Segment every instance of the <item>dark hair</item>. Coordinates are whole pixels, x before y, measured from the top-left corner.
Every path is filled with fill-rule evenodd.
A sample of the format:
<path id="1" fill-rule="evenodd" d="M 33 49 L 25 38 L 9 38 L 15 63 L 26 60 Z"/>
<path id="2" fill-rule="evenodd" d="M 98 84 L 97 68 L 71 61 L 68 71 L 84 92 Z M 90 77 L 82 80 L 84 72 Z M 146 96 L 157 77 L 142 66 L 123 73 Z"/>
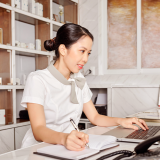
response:
<path id="1" fill-rule="evenodd" d="M 71 45 L 72 45 L 78 41 L 82 36 L 89 36 L 92 40 L 93 41 L 94 39 L 92 34 L 85 28 L 79 25 L 71 23 L 67 23 L 60 27 L 55 38 L 48 40 L 47 39 L 44 43 L 44 46 L 46 50 L 51 51 L 55 50 L 56 59 L 60 58 L 59 57 L 59 53 L 58 49 L 61 44 L 64 44 L 67 49 L 69 49 Z"/>

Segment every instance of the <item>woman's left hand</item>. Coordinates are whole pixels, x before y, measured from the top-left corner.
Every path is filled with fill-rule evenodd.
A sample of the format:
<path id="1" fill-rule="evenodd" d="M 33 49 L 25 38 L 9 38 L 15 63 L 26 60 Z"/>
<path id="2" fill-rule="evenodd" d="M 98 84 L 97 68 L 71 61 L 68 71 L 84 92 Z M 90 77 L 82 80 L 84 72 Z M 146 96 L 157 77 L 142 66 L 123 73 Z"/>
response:
<path id="1" fill-rule="evenodd" d="M 137 124 L 139 126 L 144 130 L 149 129 L 147 125 L 144 120 L 136 118 L 136 117 L 132 118 L 120 118 L 119 123 L 120 125 L 126 128 L 131 128 L 135 130 L 138 130 L 138 127 L 132 124 Z"/>

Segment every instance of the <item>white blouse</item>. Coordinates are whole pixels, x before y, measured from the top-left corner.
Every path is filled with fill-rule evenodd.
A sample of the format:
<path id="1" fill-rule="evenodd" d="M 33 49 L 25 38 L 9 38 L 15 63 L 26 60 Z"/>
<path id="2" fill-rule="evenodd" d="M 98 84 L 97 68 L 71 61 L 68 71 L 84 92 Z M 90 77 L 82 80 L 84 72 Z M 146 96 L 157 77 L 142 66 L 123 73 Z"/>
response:
<path id="1" fill-rule="evenodd" d="M 44 107 L 44 111 L 46 120 L 46 127 L 47 127 L 55 131 L 67 133 L 69 133 L 74 129 L 71 123 L 70 122 L 70 118 L 72 118 L 75 122 L 78 125 L 82 112 L 83 108 L 83 104 L 86 103 L 91 100 L 92 94 L 86 82 L 82 90 L 75 85 L 75 91 L 77 98 L 79 104 L 73 104 L 70 100 L 71 89 L 71 85 L 64 85 L 53 76 L 47 67 L 46 69 L 42 70 L 40 70 L 30 73 L 27 79 L 27 80 L 23 94 L 21 105 L 26 108 L 27 108 L 27 103 L 34 103 L 42 105 Z M 22 142 L 22 148 L 30 146 L 38 143 L 40 142 L 36 141 L 33 135 L 32 129 L 30 128 L 27 132 Z M 79 72 L 75 73 L 73 77 L 68 79 L 68 81 L 75 81 L 73 78 L 80 77 L 84 78 L 84 76 Z M 60 71 L 59 74 L 61 74 Z"/>

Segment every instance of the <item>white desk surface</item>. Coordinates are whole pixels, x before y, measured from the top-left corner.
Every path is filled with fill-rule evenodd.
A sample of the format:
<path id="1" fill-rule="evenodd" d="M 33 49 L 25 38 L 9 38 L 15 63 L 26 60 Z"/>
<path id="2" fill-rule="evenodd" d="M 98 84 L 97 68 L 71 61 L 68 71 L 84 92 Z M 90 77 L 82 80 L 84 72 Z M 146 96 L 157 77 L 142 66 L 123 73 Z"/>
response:
<path id="1" fill-rule="evenodd" d="M 50 158 L 33 154 L 37 149 L 42 147 L 47 146 L 47 144 L 42 142 L 42 143 L 35 145 L 32 146 L 27 148 L 17 150 L 3 154 L 0 155 L 0 160 L 52 160 L 55 158 Z M 102 152 L 97 155 L 93 156 L 89 158 L 86 159 L 88 160 L 92 160 L 109 153 L 119 150 L 128 150 L 133 151 L 135 146 L 137 145 L 136 143 L 132 143 L 118 142 L 119 146 L 111 149 L 106 150 Z M 112 129 L 114 127 L 108 127 L 110 128 L 104 127 L 94 127 L 84 131 L 85 133 L 92 134 L 102 134 Z M 159 123 L 151 122 L 147 122 L 148 125 L 160 125 Z M 150 148 L 154 148 L 158 146 L 157 145 L 154 145 Z M 112 156 L 110 159 L 106 159 L 108 160 L 112 160 L 113 158 Z"/>

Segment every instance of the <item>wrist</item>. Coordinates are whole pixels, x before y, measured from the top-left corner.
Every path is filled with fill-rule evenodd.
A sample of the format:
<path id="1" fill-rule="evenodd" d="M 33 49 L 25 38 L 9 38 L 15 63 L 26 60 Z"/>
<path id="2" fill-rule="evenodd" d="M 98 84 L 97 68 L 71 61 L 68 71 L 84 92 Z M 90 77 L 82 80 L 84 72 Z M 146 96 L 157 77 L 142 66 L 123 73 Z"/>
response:
<path id="1" fill-rule="evenodd" d="M 60 143 L 61 145 L 65 145 L 68 134 L 66 133 L 60 133 Z"/>
<path id="2" fill-rule="evenodd" d="M 117 124 L 120 125 L 121 125 L 124 118 L 117 118 Z"/>

